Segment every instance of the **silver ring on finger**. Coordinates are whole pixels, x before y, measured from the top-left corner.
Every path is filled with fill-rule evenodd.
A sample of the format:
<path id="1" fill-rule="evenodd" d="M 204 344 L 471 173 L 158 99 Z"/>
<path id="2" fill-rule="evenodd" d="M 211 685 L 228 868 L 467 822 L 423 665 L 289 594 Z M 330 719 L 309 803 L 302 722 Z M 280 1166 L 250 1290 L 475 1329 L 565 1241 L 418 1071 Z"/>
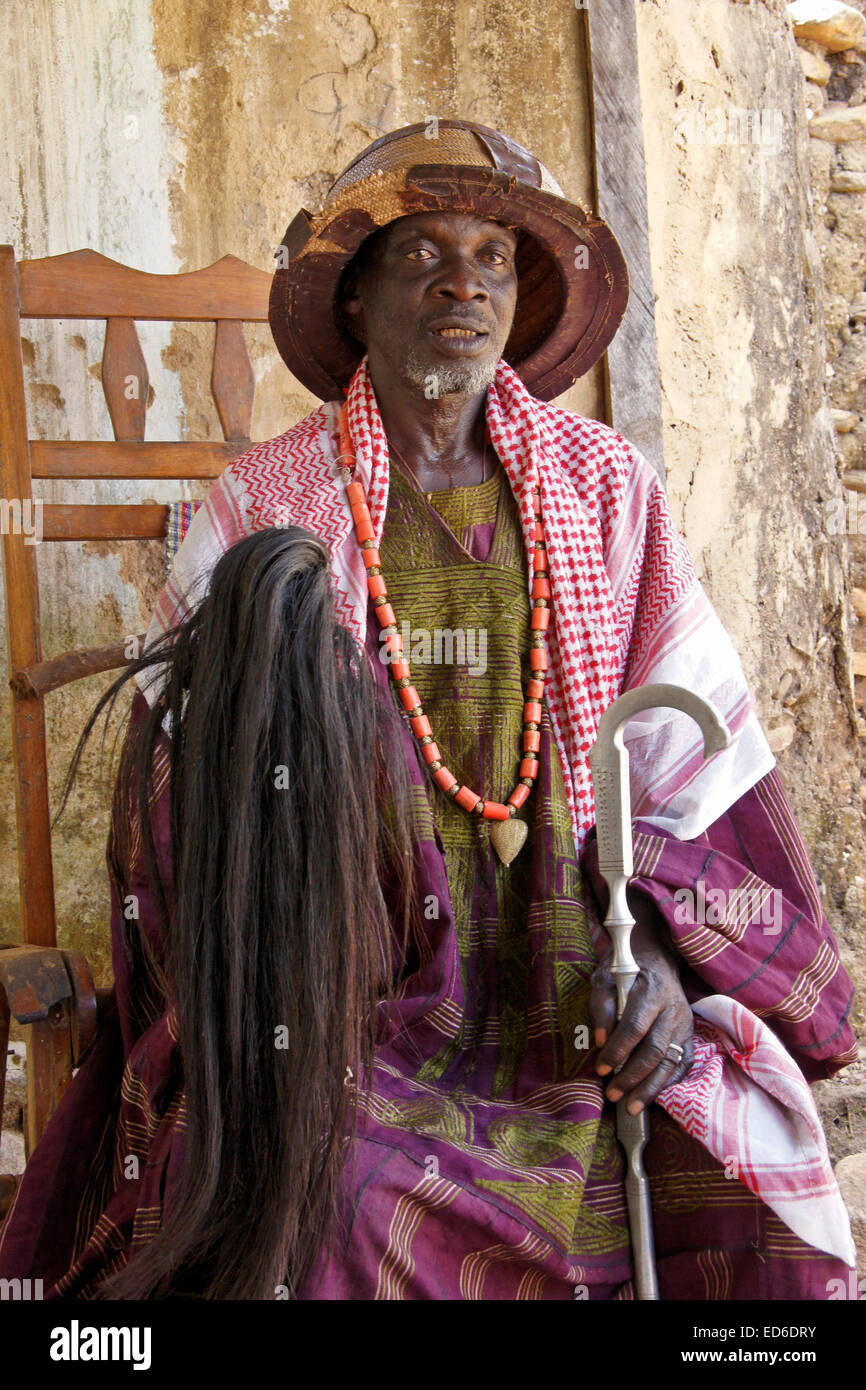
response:
<path id="1" fill-rule="evenodd" d="M 665 1056 L 666 1060 L 671 1060 L 678 1066 L 682 1061 L 684 1054 L 684 1050 L 682 1046 L 674 1042 L 671 1042 L 666 1052 Z"/>

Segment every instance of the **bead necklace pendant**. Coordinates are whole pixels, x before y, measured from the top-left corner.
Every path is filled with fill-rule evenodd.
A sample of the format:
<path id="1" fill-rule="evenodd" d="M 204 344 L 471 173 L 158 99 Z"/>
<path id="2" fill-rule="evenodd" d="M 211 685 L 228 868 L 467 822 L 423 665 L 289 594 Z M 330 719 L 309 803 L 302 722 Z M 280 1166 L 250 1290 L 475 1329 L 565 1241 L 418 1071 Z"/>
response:
<path id="1" fill-rule="evenodd" d="M 528 826 L 525 821 L 510 818 L 506 821 L 491 823 L 490 834 L 490 841 L 501 862 L 506 866 L 510 865 L 524 845 L 528 836 Z"/>

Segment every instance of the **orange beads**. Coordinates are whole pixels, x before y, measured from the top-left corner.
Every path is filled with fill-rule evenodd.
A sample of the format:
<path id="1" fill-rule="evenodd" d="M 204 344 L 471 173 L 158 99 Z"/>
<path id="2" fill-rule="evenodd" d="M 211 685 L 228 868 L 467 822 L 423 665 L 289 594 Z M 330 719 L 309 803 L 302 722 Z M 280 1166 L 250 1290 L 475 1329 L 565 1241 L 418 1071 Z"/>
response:
<path id="1" fill-rule="evenodd" d="M 473 811 L 479 799 L 478 795 L 465 786 L 461 786 L 454 799 L 459 804 L 468 811 Z"/>
<path id="2" fill-rule="evenodd" d="M 382 627 L 392 626 L 396 626 L 396 619 L 390 603 L 386 603 L 376 608 L 377 617 Z"/>

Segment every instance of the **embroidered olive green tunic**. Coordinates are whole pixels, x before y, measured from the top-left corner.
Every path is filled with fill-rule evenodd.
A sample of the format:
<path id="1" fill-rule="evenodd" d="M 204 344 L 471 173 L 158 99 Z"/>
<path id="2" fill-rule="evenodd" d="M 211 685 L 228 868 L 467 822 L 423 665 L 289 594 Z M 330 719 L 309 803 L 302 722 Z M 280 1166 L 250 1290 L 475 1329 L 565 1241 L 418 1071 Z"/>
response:
<path id="1" fill-rule="evenodd" d="M 483 798 L 504 801 L 518 782 L 525 690 L 530 673 L 530 604 L 524 548 L 514 495 L 500 466 L 486 482 L 425 495 L 399 461 L 394 462 L 381 546 L 382 566 L 415 683 L 446 767 Z M 580 961 L 583 987 L 596 960 L 584 909 L 559 756 L 554 756 L 518 815 L 528 823 L 528 840 L 510 866 L 502 865 L 489 840 L 489 822 L 469 814 L 434 785 L 417 815 L 433 818 L 442 838 L 463 976 L 464 1006 L 460 1037 L 423 1071 L 431 1080 L 459 1047 L 472 1053 L 496 1036 L 498 1051 L 491 1095 L 513 1086 L 538 1004 L 531 987 L 532 957 L 540 948 L 563 961 L 563 946 L 572 961 L 569 982 L 549 975 L 556 997 L 544 999 L 545 1025 L 561 1039 L 586 1017 L 574 1013 L 574 967 Z M 546 902 L 532 902 L 532 931 L 529 922 L 532 870 L 538 878 L 538 826 L 544 827 L 545 877 L 552 889 Z M 566 1073 L 574 1066 L 573 1037 L 565 1054 L 557 1048 Z M 561 1017 L 564 984 L 571 1005 Z"/>

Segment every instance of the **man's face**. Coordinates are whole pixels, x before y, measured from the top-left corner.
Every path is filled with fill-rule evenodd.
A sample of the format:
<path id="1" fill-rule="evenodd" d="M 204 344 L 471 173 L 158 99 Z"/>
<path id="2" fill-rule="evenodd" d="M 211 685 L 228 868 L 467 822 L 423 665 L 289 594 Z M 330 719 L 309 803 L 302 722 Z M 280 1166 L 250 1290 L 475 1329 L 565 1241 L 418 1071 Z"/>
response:
<path id="1" fill-rule="evenodd" d="M 517 299 L 517 277 L 515 268 L 516 234 L 502 225 L 463 213 L 433 213 L 407 216 L 390 224 L 383 232 L 370 262 L 344 306 L 358 338 L 367 345 L 373 377 L 383 370 L 432 397 L 450 394 L 476 394 L 492 381 L 510 331 Z"/>

